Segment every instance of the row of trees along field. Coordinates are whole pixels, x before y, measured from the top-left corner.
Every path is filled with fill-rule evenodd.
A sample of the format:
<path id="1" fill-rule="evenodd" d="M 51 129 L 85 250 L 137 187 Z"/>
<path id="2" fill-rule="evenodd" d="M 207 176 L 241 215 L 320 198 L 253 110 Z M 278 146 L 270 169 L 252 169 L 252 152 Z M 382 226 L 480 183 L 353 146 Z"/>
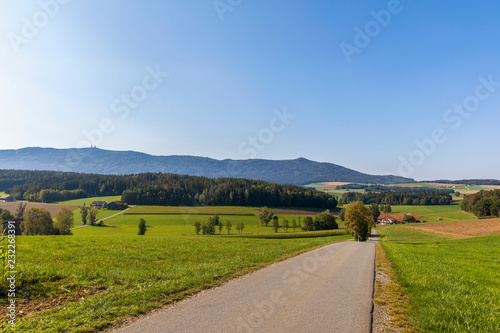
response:
<path id="1" fill-rule="evenodd" d="M 365 204 L 373 204 L 371 203 L 386 205 L 448 205 L 452 203 L 452 198 L 448 191 L 431 190 L 427 190 L 419 193 L 412 193 L 404 191 L 396 191 L 374 192 L 367 193 L 353 192 L 345 192 L 339 200 L 340 205 L 348 204 L 352 202 L 359 201 Z"/>
<path id="2" fill-rule="evenodd" d="M 158 173 L 147 173 L 132 175 L 103 175 L 72 173 L 66 172 L 1 170 L 0 175 L 0 190 L 4 190 L 17 200 L 25 200 L 39 202 L 49 202 L 62 201 L 97 196 L 122 195 L 122 201 L 129 204 L 148 205 L 183 205 L 187 206 L 198 205 L 257 206 L 310 207 L 333 209 L 338 205 L 335 197 L 323 192 L 298 186 L 275 184 L 262 181 L 234 178 L 219 178 L 215 179 L 204 177 Z"/>
<path id="3" fill-rule="evenodd" d="M 475 194 L 465 195 L 461 203 L 461 207 L 464 211 L 471 212 L 479 218 L 490 217 L 500 217 L 500 190 L 481 190 Z"/>
<path id="4" fill-rule="evenodd" d="M 427 191 L 432 190 L 427 187 L 403 186 L 405 187 L 397 186 L 376 185 L 364 184 L 356 184 L 355 183 L 351 184 L 337 185 L 335 189 L 342 190 L 354 190 L 354 189 L 358 190 L 362 189 L 366 192 L 381 192 L 390 191 L 397 192 L 402 191 L 412 193 L 419 193 Z M 440 189 L 440 191 L 449 193 L 453 194 L 455 190 L 451 189 Z"/>

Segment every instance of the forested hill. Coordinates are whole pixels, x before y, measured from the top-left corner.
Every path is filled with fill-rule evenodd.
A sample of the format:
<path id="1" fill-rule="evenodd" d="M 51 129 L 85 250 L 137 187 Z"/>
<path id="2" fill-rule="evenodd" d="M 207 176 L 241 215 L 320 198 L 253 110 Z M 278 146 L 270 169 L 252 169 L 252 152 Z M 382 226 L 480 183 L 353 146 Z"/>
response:
<path id="1" fill-rule="evenodd" d="M 36 148 L 25 148 L 16 150 L 0 150 L 0 169 L 64 171 L 99 174 L 135 174 L 147 172 L 158 172 L 209 177 L 210 178 L 228 177 L 260 180 L 282 184 L 304 185 L 316 182 L 350 182 L 375 184 L 380 183 L 386 184 L 412 182 L 412 179 L 395 176 L 374 176 L 355 171 L 335 164 L 314 162 L 303 158 L 292 160 L 265 160 L 261 159 L 243 160 L 217 160 L 208 158 L 191 156 L 156 156 L 130 151 L 112 151 L 93 148 L 71 149 Z"/>
<path id="2" fill-rule="evenodd" d="M 18 200 L 26 200 L 46 203 L 99 196 L 122 195 L 122 201 L 129 204 L 187 206 L 208 205 L 257 206 L 312 207 L 334 209 L 337 205 L 336 199 L 327 193 L 300 186 L 278 184 L 260 181 L 237 178 L 215 178 L 159 173 L 147 173 L 132 175 L 101 175 L 63 172 L 45 171 L 0 170 L 0 188 Z"/>

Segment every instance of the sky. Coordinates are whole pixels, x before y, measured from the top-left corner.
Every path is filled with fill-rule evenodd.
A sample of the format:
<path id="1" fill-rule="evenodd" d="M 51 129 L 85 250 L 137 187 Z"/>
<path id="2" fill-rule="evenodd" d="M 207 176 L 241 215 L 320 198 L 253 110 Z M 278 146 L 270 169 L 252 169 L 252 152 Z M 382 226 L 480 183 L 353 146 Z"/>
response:
<path id="1" fill-rule="evenodd" d="M 5 0 L 0 3 L 0 104 L 2 135 L 0 149 L 31 147 L 73 148 L 95 146 L 101 149 L 138 151 L 156 155 L 192 155 L 223 159 L 293 159 L 302 157 L 321 162 L 330 162 L 370 174 L 392 174 L 423 180 L 478 178 L 500 178 L 499 128 L 500 118 L 500 3 L 496 1 L 443 1 L 391 0 L 387 1 L 307 0 L 165 0 L 159 1 L 119 0 L 59 0 L 23 1 Z"/>

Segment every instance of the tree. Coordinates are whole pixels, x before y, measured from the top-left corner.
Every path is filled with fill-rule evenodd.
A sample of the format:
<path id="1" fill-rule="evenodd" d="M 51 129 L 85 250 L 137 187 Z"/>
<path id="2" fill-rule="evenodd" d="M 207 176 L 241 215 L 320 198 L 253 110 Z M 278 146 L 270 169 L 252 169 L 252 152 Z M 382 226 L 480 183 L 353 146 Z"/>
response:
<path id="1" fill-rule="evenodd" d="M 345 214 L 345 223 L 347 230 L 349 234 L 353 235 L 356 241 L 366 241 L 369 237 L 371 232 L 372 222 L 372 216 L 371 212 L 367 209 L 363 203 L 359 201 L 355 201 L 350 203 L 346 209 Z"/>
<path id="2" fill-rule="evenodd" d="M 224 226 L 224 224 L 220 221 L 218 226 L 219 230 L 219 234 L 221 234 Z"/>
<path id="3" fill-rule="evenodd" d="M 403 218 L 403 223 L 415 223 L 416 221 L 416 219 L 411 215 L 405 215 Z"/>
<path id="4" fill-rule="evenodd" d="M 460 197 L 461 195 L 462 194 L 458 191 L 455 191 L 455 193 L 456 197 Z"/>
<path id="5" fill-rule="evenodd" d="M 74 215 L 70 208 L 64 207 L 62 207 L 59 211 L 56 216 L 56 220 L 54 223 L 54 230 L 55 228 L 57 234 L 62 235 L 72 235 L 71 228 L 73 227 L 74 223 Z"/>
<path id="6" fill-rule="evenodd" d="M 236 227 L 236 231 L 237 229 L 240 233 L 240 235 L 245 227 L 243 222 L 239 222 Z"/>
<path id="7" fill-rule="evenodd" d="M 214 235 L 215 233 L 215 219 L 211 217 L 209 217 L 207 221 L 202 224 L 202 231 L 203 235 Z"/>
<path id="8" fill-rule="evenodd" d="M 88 207 L 85 206 L 85 204 L 81 207 L 80 208 L 80 212 L 81 218 L 83 225 L 86 225 L 87 223 Z"/>
<path id="9" fill-rule="evenodd" d="M 295 230 L 298 226 L 298 225 L 295 219 L 292 219 L 292 227 L 294 231 L 295 231 Z"/>
<path id="10" fill-rule="evenodd" d="M 226 228 L 229 235 L 232 228 L 232 224 L 231 221 L 227 220 L 226 223 Z"/>
<path id="11" fill-rule="evenodd" d="M 147 230 L 146 222 L 142 217 L 139 222 L 138 227 L 139 230 L 138 235 L 145 235 L 145 234 Z"/>
<path id="12" fill-rule="evenodd" d="M 267 227 L 269 222 L 270 222 L 274 215 L 274 213 L 270 210 L 269 210 L 267 206 L 265 206 L 261 209 L 261 213 L 258 214 L 259 219 L 261 226 L 265 226 L 264 225 Z"/>
<path id="13" fill-rule="evenodd" d="M 336 221 L 334 216 L 331 214 L 329 210 L 327 210 L 315 216 L 313 223 L 313 229 L 311 230 L 329 230 L 338 229 L 338 225 Z"/>
<path id="14" fill-rule="evenodd" d="M 43 208 L 30 208 L 25 212 L 24 216 L 24 220 L 21 224 L 21 230 L 23 235 L 54 235 L 54 230 L 53 221 L 49 211 Z"/>
<path id="15" fill-rule="evenodd" d="M 20 202 L 17 208 L 15 213 L 15 217 L 18 218 L 23 216 L 27 205 L 27 203 Z"/>
<path id="16" fill-rule="evenodd" d="M 339 217 L 341 220 L 342 221 L 346 220 L 345 219 L 345 208 L 343 208 L 340 210 Z"/>
<path id="17" fill-rule="evenodd" d="M 302 225 L 302 229 L 305 231 L 309 231 L 313 230 L 314 226 L 314 221 L 312 217 L 308 216 L 306 216 L 303 221 Z"/>
<path id="18" fill-rule="evenodd" d="M 391 205 L 387 204 L 383 206 L 383 212 L 387 214 L 387 213 L 391 213 L 392 212 L 392 208 Z"/>
<path id="19" fill-rule="evenodd" d="M 89 224 L 93 226 L 95 223 L 97 216 L 98 212 L 98 208 L 96 207 L 92 207 L 87 209 L 87 220 Z"/>
<path id="20" fill-rule="evenodd" d="M 285 232 L 287 232 L 289 227 L 290 227 L 289 222 L 286 218 L 284 218 L 282 223 L 283 225 L 283 229 L 284 227 Z"/>
<path id="21" fill-rule="evenodd" d="M 375 203 L 372 203 L 369 208 L 370 212 L 372 216 L 372 221 L 375 223 L 380 215 L 381 214 L 380 212 L 379 205 Z"/>
<path id="22" fill-rule="evenodd" d="M 273 219 L 273 224 L 272 226 L 275 233 L 279 232 L 278 231 L 279 225 L 279 221 L 278 216 L 273 216 L 272 221 Z"/>
<path id="23" fill-rule="evenodd" d="M 194 224 L 196 234 L 199 235 L 199 233 L 201 230 L 201 223 L 198 221 L 197 220 Z"/>
<path id="24" fill-rule="evenodd" d="M 14 218 L 14 216 L 9 212 L 11 211 L 4 209 L 6 210 L 1 210 L 0 217 L 0 221 L 3 221 Z"/>
<path id="25" fill-rule="evenodd" d="M 488 197 L 480 199 L 474 204 L 472 211 L 477 217 L 483 217 L 490 216 L 490 209 L 493 204 L 493 199 Z"/>

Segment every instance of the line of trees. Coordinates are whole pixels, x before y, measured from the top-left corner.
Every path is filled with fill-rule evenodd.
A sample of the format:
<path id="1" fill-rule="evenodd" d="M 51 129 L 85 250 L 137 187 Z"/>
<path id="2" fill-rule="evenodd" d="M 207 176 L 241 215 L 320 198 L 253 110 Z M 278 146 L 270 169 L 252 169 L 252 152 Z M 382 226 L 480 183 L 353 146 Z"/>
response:
<path id="1" fill-rule="evenodd" d="M 364 204 L 373 204 L 371 203 L 386 205 L 448 205 L 452 203 L 452 196 L 446 191 L 427 190 L 419 193 L 412 193 L 404 191 L 389 191 L 377 193 L 369 192 L 371 193 L 349 192 L 344 193 L 339 200 L 339 204 L 348 204 L 352 202 L 360 201 Z"/>
<path id="2" fill-rule="evenodd" d="M 333 209 L 338 205 L 335 197 L 326 193 L 303 187 L 291 185 L 283 185 L 254 180 L 235 178 L 212 178 L 182 175 L 158 173 L 145 173 L 133 175 L 102 175 L 61 172 L 0 170 L 0 183 L 10 178 L 17 181 L 9 183 L 12 187 L 2 189 L 18 200 L 25 200 L 39 202 L 52 202 L 98 196 L 117 195 L 122 195 L 121 201 L 131 204 L 146 205 L 183 205 L 187 206 L 202 205 L 253 206 L 314 207 L 328 209 Z"/>
<path id="3" fill-rule="evenodd" d="M 500 190 L 482 190 L 474 194 L 469 195 L 465 195 L 461 203 L 461 207 L 464 211 L 473 213 L 475 215 L 479 218 L 492 217 L 500 217 Z"/>
<path id="4" fill-rule="evenodd" d="M 57 214 L 54 221 L 51 216 L 49 211 L 43 208 L 36 208 L 34 207 L 27 210 L 24 214 L 24 221 L 22 221 L 20 226 L 22 235 L 72 235 L 71 229 L 74 223 L 74 218 L 73 213 L 69 208 L 65 207 L 61 208 Z"/>
<path id="5" fill-rule="evenodd" d="M 451 193 L 455 191 L 452 189 L 435 189 L 427 187 L 407 186 L 404 187 L 398 186 L 374 185 L 368 184 L 352 184 L 337 185 L 336 188 L 340 190 L 361 189 L 367 192 L 381 192 L 390 191 L 397 192 L 402 191 L 412 193 L 419 193 L 427 191 L 439 191 Z"/>

